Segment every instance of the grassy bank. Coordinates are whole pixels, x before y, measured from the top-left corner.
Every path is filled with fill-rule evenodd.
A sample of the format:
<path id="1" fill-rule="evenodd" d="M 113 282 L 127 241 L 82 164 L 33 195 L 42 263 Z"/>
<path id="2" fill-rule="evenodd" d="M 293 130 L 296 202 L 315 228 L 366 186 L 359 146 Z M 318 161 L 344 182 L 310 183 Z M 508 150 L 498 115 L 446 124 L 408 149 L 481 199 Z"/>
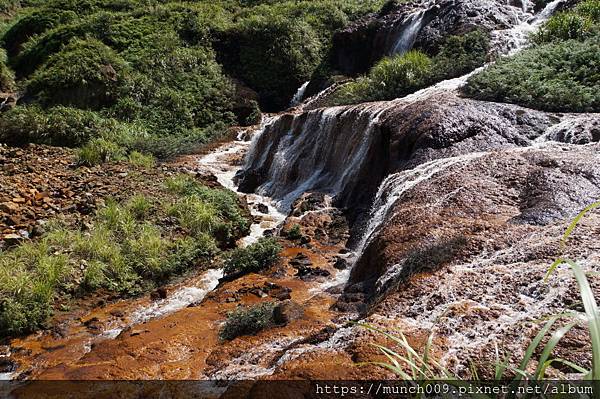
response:
<path id="1" fill-rule="evenodd" d="M 190 270 L 210 267 L 221 250 L 235 246 L 235 240 L 248 233 L 250 223 L 235 194 L 226 190 L 206 187 L 189 176 L 182 175 L 165 181 L 161 196 L 152 198 L 137 195 L 121 203 L 110 201 L 98 211 L 92 221 L 79 229 L 66 227 L 57 221 L 46 224 L 46 233 L 39 241 L 25 243 L 0 253 L 0 335 L 13 335 L 34 331 L 45 326 L 53 312 L 67 306 L 71 299 L 99 291 L 119 296 L 136 295 L 166 282 L 172 276 Z"/>

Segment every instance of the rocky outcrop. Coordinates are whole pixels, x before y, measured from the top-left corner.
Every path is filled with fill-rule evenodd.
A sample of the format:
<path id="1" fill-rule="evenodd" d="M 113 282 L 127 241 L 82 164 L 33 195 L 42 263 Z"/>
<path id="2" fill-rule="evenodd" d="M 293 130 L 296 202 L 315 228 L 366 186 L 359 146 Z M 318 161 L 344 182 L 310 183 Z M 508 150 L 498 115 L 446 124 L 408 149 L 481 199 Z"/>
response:
<path id="1" fill-rule="evenodd" d="M 526 2 L 509 2 L 490 0 L 438 0 L 427 3 L 418 1 L 406 3 L 389 2 L 379 13 L 369 15 L 340 31 L 334 36 L 331 54 L 331 62 L 333 69 L 343 74 L 352 76 L 366 72 L 375 62 L 384 56 L 406 51 L 414 46 L 431 53 L 435 52 L 442 40 L 450 35 L 460 35 L 476 29 L 488 31 L 508 28 L 532 17 L 533 5 Z"/>
<path id="2" fill-rule="evenodd" d="M 407 190 L 400 184 L 389 184 L 386 196 L 395 200 L 378 227 L 370 238 L 361 257 L 353 268 L 349 284 L 349 292 L 356 291 L 355 283 L 372 296 L 380 296 L 415 274 L 435 271 L 450 264 L 464 264 L 478 259 L 489 259 L 489 254 L 508 248 L 536 232 L 554 231 L 553 223 L 574 217 L 581 209 L 600 198 L 600 157 L 598 145 L 582 146 L 548 143 L 543 147 L 519 148 L 492 151 L 474 156 L 455 157 L 456 162 L 441 164 L 426 178 Z M 543 263 L 556 254 L 552 251 L 541 254 L 530 254 L 530 260 L 537 260 Z M 407 172 L 400 172 L 398 181 L 403 182 Z M 548 237 L 560 237 L 560 233 L 551 233 Z"/>
<path id="3" fill-rule="evenodd" d="M 288 206 L 305 191 L 323 192 L 334 197 L 334 204 L 340 207 L 349 208 L 356 213 L 369 206 L 382 180 L 391 173 L 411 168 L 429 161 L 477 152 L 531 145 L 545 135 L 551 126 L 576 126 L 569 122 L 574 116 L 549 114 L 508 104 L 490 103 L 461 98 L 451 93 L 419 93 L 400 100 L 315 110 L 299 114 L 285 114 L 266 126 L 255 141 L 245 167 L 238 175 L 241 190 L 248 192 L 257 191 L 281 200 Z M 580 121 L 583 130 L 586 123 L 594 125 L 599 117 L 585 116 Z M 595 134 L 592 128 L 589 134 Z"/>

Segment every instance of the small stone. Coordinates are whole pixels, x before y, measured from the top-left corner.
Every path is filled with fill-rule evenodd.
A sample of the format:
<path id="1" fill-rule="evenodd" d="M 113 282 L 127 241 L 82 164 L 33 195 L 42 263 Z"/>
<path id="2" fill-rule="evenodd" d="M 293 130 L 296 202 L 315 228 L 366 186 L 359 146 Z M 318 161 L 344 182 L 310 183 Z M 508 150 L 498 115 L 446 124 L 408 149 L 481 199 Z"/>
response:
<path id="1" fill-rule="evenodd" d="M 339 270 L 343 270 L 347 269 L 349 265 L 347 260 L 344 258 L 338 257 L 334 258 L 336 259 L 334 264 L 333 266 L 334 268 Z"/>
<path id="2" fill-rule="evenodd" d="M 269 212 L 268 206 L 264 204 L 260 203 L 259 203 L 255 205 L 255 209 L 257 209 L 260 213 L 264 214 L 268 214 Z"/>
<path id="3" fill-rule="evenodd" d="M 150 296 L 152 300 L 155 300 L 166 299 L 168 295 L 168 290 L 164 287 L 159 287 L 159 288 L 152 292 Z"/>
<path id="4" fill-rule="evenodd" d="M 286 300 L 275 307 L 273 311 L 273 321 L 277 324 L 287 324 L 295 320 L 300 319 L 304 315 L 304 311 L 302 307 L 297 303 L 290 300 Z"/>

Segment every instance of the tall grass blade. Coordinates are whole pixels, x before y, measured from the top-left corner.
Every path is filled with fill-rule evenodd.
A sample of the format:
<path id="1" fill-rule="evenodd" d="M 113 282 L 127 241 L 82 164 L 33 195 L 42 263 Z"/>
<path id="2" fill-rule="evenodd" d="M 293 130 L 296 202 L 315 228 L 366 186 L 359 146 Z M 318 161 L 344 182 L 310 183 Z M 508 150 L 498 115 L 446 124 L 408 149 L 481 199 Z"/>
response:
<path id="1" fill-rule="evenodd" d="M 588 325 L 592 347 L 592 379 L 597 381 L 600 380 L 600 315 L 596 301 L 588 280 L 584 272 L 578 264 L 570 260 L 566 259 L 565 262 L 570 266 L 573 271 L 579 287 L 588 323 Z"/>
<path id="2" fill-rule="evenodd" d="M 536 379 L 543 379 L 544 377 L 545 368 L 544 365 L 550 356 L 553 350 L 566 333 L 577 323 L 573 322 L 566 325 L 562 327 L 555 331 L 548 342 L 545 346 L 540 357 L 538 366 L 536 370 L 534 375 Z"/>

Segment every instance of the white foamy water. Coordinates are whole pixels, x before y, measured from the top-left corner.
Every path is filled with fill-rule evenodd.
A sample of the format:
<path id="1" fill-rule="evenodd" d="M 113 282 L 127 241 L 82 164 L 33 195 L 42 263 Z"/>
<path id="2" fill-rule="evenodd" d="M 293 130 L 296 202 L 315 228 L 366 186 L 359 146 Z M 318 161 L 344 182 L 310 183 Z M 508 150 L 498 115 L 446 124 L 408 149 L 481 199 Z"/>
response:
<path id="1" fill-rule="evenodd" d="M 425 8 L 408 15 L 401 24 L 400 32 L 394 42 L 389 55 L 400 55 L 409 51 L 413 46 L 419 33 L 423 27 L 424 17 L 428 9 Z"/>
<path id="2" fill-rule="evenodd" d="M 291 101 L 289 107 L 294 107 L 300 104 L 304 98 L 305 92 L 310 82 L 311 81 L 307 81 L 298 89 Z"/>
<path id="3" fill-rule="evenodd" d="M 492 52 L 498 55 L 512 55 L 524 48 L 528 44 L 530 36 L 538 30 L 544 22 L 550 18 L 560 4 L 564 3 L 567 0 L 555 0 L 547 4 L 544 9 L 535 16 L 529 14 L 525 14 L 531 16 L 521 23 L 510 29 L 493 31 L 491 43 Z"/>

